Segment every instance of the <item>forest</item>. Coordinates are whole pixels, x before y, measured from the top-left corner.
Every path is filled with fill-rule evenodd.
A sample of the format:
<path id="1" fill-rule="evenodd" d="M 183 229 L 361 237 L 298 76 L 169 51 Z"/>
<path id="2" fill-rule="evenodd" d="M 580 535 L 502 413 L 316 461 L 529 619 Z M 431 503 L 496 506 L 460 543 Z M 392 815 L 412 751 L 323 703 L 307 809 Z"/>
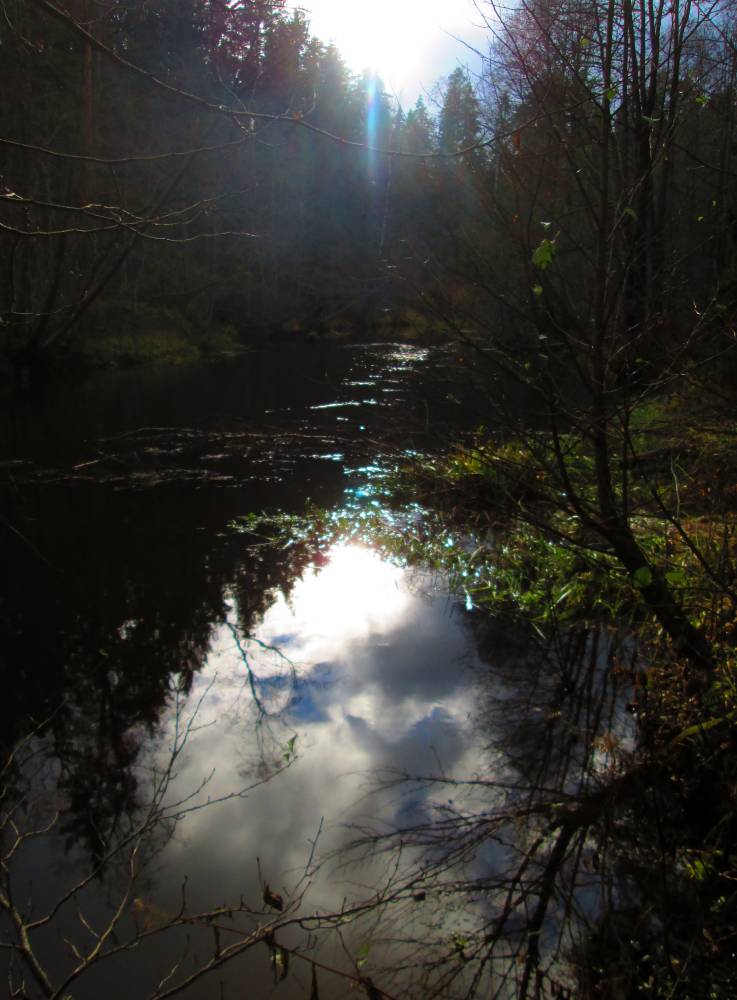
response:
<path id="1" fill-rule="evenodd" d="M 350 74 L 336 49 L 311 38 L 307 16 L 278 2 L 79 3 L 66 6 L 6 2 L 2 30 L 4 92 L 18 96 L 4 111 L 2 217 L 3 267 L 1 307 L 5 364 L 33 363 L 77 348 L 100 360 L 105 340 L 170 336 L 201 343 L 336 330 L 358 334 L 383 326 L 462 331 L 480 343 L 513 330 L 567 331 L 563 354 L 594 338 L 588 328 L 622 326 L 618 345 L 601 345 L 619 381 L 687 344 L 693 353 L 720 349 L 718 311 L 729 311 L 733 277 L 733 57 L 730 5 L 600 9 L 597 4 L 523 5 L 510 11 L 482 6 L 489 23 L 489 52 L 482 75 L 473 83 L 460 67 L 447 80 L 431 108 L 422 98 L 407 112 L 395 106 L 375 76 Z"/>
<path id="2" fill-rule="evenodd" d="M 233 359 L 294 396 L 335 372 L 328 350 L 383 344 L 404 405 L 381 424 L 375 397 L 308 396 L 311 424 L 273 424 L 273 398 L 254 423 L 198 427 L 172 416 L 104 429 L 31 468 L 23 431 L 2 454 L 2 531 L 12 557 L 2 574 L 3 671 L 16 676 L 41 595 L 48 626 L 20 685 L 3 711 L 0 899 L 12 997 L 64 997 L 102 962 L 171 929 L 203 931 L 199 965 L 178 965 L 145 996 L 194 995 L 200 979 L 261 944 L 279 989 L 288 990 L 296 964 L 308 972 L 296 996 L 440 997 L 729 1000 L 737 995 L 737 408 L 737 5 L 728 0 L 477 0 L 488 41 L 477 75 L 458 67 L 412 108 L 400 108 L 374 72 L 351 73 L 336 48 L 312 36 L 308 13 L 279 0 L 1 0 L 0 79 L 4 95 L 0 168 L 0 374 L 9 420 L 18 399 L 48 400 L 65 380 L 123 372 L 134 395 L 150 368 L 212 365 L 202 401 L 215 410 Z M 138 857 L 157 857 L 197 800 L 167 797 L 197 717 L 179 721 L 221 627 L 235 640 L 263 735 L 274 721 L 266 695 L 299 682 L 257 630 L 278 592 L 288 600 L 334 545 L 368 544 L 392 563 L 437 575 L 458 603 L 496 693 L 479 699 L 478 761 L 472 774 L 445 769 L 439 759 L 380 772 L 381 789 L 409 803 L 390 823 L 354 822 L 350 856 L 387 864 L 385 880 L 364 895 L 309 913 L 304 894 L 318 870 L 316 839 L 297 890 L 286 900 L 261 879 L 265 910 L 243 902 L 198 909 L 155 910 L 137 881 Z M 37 916 L 12 891 L 16 856 L 54 827 L 38 821 L 38 745 L 52 746 L 68 808 L 63 834 L 91 858 L 89 873 Z M 114 914 L 63 975 L 33 940 L 111 868 L 116 870 Z M 135 777 L 144 730 L 153 734 L 165 705 L 177 718 L 169 764 L 146 781 Z M 296 766 L 302 735 L 291 729 L 273 739 L 271 768 L 212 801 L 229 803 Z M 309 460 L 344 461 L 371 480 L 339 503 L 340 483 L 308 471 Z M 45 567 L 84 562 L 84 604 Z M 261 683 L 248 661 L 267 650 L 283 672 Z M 163 537 L 172 548 L 172 576 L 145 561 Z M 342 384 L 374 393 L 379 380 L 351 370 Z M 293 377 L 273 348 L 306 352 Z M 243 918 L 248 926 L 225 948 L 218 928 Z M 103 591 L 123 609 L 109 614 L 94 602 Z M 186 583 L 183 603 L 168 593 L 174 575 Z M 80 718 L 98 718 L 93 736 L 81 734 Z M 419 363 L 441 356 L 429 382 Z M 317 423 L 340 405 L 339 425 Z M 294 496 L 290 468 L 305 477 Z M 32 675 L 44 677 L 42 706 Z M 118 777 L 101 780 L 103 760 Z"/>
<path id="3" fill-rule="evenodd" d="M 411 300 L 392 273 L 392 258 L 401 252 L 398 207 L 415 180 L 378 149 L 434 150 L 434 127 L 422 103 L 405 117 L 393 110 L 379 79 L 349 74 L 337 51 L 310 37 L 306 15 L 270 1 L 226 5 L 195 2 L 94 4 L 62 9 L 50 4 L 8 4 L 2 30 L 4 91 L 19 95 L 5 116 L 3 183 L 3 354 L 5 361 L 37 364 L 50 354 L 77 353 L 75 361 L 146 357 L 146 348 L 183 352 L 336 328 L 363 333 L 389 316 L 400 318 Z M 464 129 L 478 129 L 470 90 L 459 77 L 455 86 L 461 102 L 439 141 L 454 148 Z M 367 156 L 368 141 L 378 152 Z"/>

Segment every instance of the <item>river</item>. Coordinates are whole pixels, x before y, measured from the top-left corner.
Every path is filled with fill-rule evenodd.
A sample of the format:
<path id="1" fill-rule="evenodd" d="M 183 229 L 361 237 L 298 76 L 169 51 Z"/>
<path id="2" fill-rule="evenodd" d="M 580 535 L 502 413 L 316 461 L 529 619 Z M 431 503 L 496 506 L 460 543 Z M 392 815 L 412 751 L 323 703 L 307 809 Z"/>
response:
<path id="1" fill-rule="evenodd" d="M 124 913 L 111 941 L 163 924 L 177 911 L 185 879 L 188 912 L 244 901 L 250 909 L 279 913 L 263 901 L 266 884 L 297 912 L 334 912 L 387 882 L 386 861 L 376 859 L 349 873 L 320 862 L 369 827 L 383 830 L 425 818 L 447 800 L 446 791 L 425 787 L 401 795 L 387 778 L 396 774 L 459 776 L 477 772 L 479 653 L 464 610 L 447 595 L 444 582 L 383 560 L 367 547 L 343 543 L 305 557 L 280 547 L 260 546 L 230 527 L 235 518 L 256 511 L 302 512 L 308 502 L 335 510 L 368 493 L 381 465 L 443 440 L 449 429 L 480 420 L 473 364 L 456 349 L 379 344 L 274 348 L 205 366 L 102 373 L 51 386 L 35 397 L 8 398 L 0 443 L 4 545 L 2 623 L 6 697 L 2 711 L 6 748 L 45 722 L 29 744 L 44 767 L 22 766 L 15 780 L 27 820 L 42 813 L 48 832 L 29 839 L 13 859 L 13 884 L 37 918 L 104 857 L 110 845 L 135 823 L 174 746 L 178 756 L 164 802 L 185 801 L 163 840 L 156 830 L 154 858 L 131 892 L 119 870 L 104 872 L 80 893 L 78 914 L 71 902 L 36 932 L 36 949 L 52 981 L 76 965 L 71 943 L 82 953 L 125 895 Z M 181 934 L 90 967 L 64 991 L 75 998 L 149 996 L 181 950 Z M 190 989 L 186 996 L 242 996 L 266 996 L 283 955 L 262 946 Z M 353 965 L 332 942 L 319 954 L 356 979 L 381 952 L 379 932 L 367 929 L 352 939 Z M 311 964 L 295 961 L 276 992 L 285 998 L 314 994 Z M 319 996 L 343 995 L 354 983 L 321 968 Z M 213 949 L 209 938 L 192 945 L 171 983 Z M 305 945 L 304 939 L 287 929 L 285 940 Z"/>
<path id="2" fill-rule="evenodd" d="M 248 516 L 378 510 L 390 534 L 408 526 L 377 500 L 375 486 L 387 468 L 417 452 L 428 453 L 493 418 L 494 380 L 456 345 L 284 345 L 206 365 L 98 373 L 51 385 L 34 395 L 6 396 L 0 438 L 2 565 L 3 750 L 17 749 L 3 772 L 0 824 L 4 854 L 2 940 L 16 943 L 8 966 L 10 993 L 86 1000 L 135 998 L 342 997 L 560 996 L 573 986 L 577 955 L 588 955 L 612 893 L 593 830 L 600 814 L 602 781 L 617 781 L 635 743 L 623 659 L 633 656 L 630 642 L 610 629 L 570 629 L 550 634 L 486 617 L 450 595 L 444 577 L 388 559 L 368 543 L 316 533 L 299 543 Z"/>

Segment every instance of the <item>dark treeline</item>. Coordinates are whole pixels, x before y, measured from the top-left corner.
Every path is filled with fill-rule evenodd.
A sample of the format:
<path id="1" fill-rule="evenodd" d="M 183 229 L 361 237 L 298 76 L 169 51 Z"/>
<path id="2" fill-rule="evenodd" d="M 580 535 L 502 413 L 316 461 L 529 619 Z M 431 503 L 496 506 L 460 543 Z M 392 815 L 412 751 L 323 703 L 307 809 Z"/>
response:
<path id="1" fill-rule="evenodd" d="M 201 331 L 234 326 L 238 334 L 291 327 L 322 327 L 336 318 L 370 321 L 390 304 L 385 257 L 388 163 L 348 144 L 366 142 L 369 127 L 374 144 L 391 145 L 392 116 L 380 83 L 368 74 L 352 77 L 335 49 L 312 39 L 304 16 L 279 2 L 220 4 L 199 1 L 98 3 L 83 1 L 66 8 L 50 4 L 9 3 L 0 30 L 3 93 L 17 95 L 3 117 L 1 312 L 6 353 L 36 356 L 74 341 L 80 333 Z M 302 120 L 341 139 L 334 142 L 300 125 Z"/>
<path id="2" fill-rule="evenodd" d="M 538 334 L 588 337 L 593 326 L 620 324 L 628 346 L 617 353 L 619 370 L 672 347 L 668 316 L 679 310 L 678 333 L 693 326 L 695 304 L 701 332 L 733 298 L 735 53 L 730 5 L 711 7 L 587 3 L 523 4 L 507 11 L 482 4 L 489 21 L 490 53 L 475 87 L 460 68 L 449 77 L 431 115 L 422 99 L 407 114 L 394 106 L 373 75 L 351 76 L 336 50 L 312 38 L 306 16 L 277 0 L 230 3 L 77 0 L 70 5 L 10 2 L 0 29 L 3 92 L 16 97 L 4 107 L 0 303 L 5 354 L 33 359 L 87 335 L 179 333 L 192 337 L 339 330 L 362 333 L 381 324 L 437 325 L 487 334 L 530 322 Z"/>

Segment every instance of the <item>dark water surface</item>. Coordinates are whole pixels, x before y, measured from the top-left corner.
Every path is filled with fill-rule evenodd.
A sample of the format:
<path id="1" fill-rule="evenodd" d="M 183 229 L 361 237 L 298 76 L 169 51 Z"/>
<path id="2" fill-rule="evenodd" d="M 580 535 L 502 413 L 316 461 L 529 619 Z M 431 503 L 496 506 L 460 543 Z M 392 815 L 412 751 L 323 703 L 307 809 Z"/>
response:
<path id="1" fill-rule="evenodd" d="M 386 877 L 385 860 L 348 872 L 327 867 L 305 879 L 310 864 L 355 836 L 345 826 L 395 824 L 429 816 L 440 792 L 427 787 L 408 796 L 375 789 L 377 772 L 471 774 L 478 750 L 470 721 L 478 712 L 477 650 L 463 614 L 437 582 L 388 564 L 368 549 L 346 545 L 322 553 L 308 566 L 287 550 L 254 549 L 227 525 L 237 516 L 259 510 L 303 511 L 308 501 L 331 508 L 368 489 L 385 455 L 426 447 L 459 419 L 461 402 L 479 401 L 466 362 L 455 350 L 389 345 L 276 349 L 209 366 L 106 374 L 51 388 L 37 398 L 7 399 L 0 434 L 0 474 L 2 478 L 3 587 L 0 607 L 5 695 L 1 712 L 6 749 L 46 719 L 15 778 L 28 830 L 59 817 L 44 836 L 29 838 L 14 857 L 13 885 L 36 916 L 68 890 L 135 818 L 174 747 L 180 748 L 166 802 L 183 801 L 179 823 L 141 851 L 159 850 L 145 877 L 126 895 L 126 872 L 115 871 L 94 882 L 35 934 L 41 960 L 56 978 L 76 964 L 72 946 L 87 948 L 123 899 L 124 917 L 106 947 L 136 927 L 150 931 L 178 910 L 184 878 L 191 911 L 236 902 L 261 910 L 264 882 L 299 904 L 299 913 L 336 909 Z M 180 973 L 213 954 L 213 938 L 189 928 L 191 943 L 159 939 L 91 969 L 64 991 L 76 998 L 149 996 L 182 954 Z M 273 982 L 267 947 L 259 949 L 186 992 L 192 997 L 270 996 Z M 276 990 L 278 997 L 307 996 L 312 988 L 309 966 L 293 968 Z M 319 995 L 344 995 L 350 984 L 324 973 Z M 190 808 L 221 797 L 225 801 L 184 814 Z M 346 958 L 328 949 L 328 958 L 346 967 Z M 481 415 L 464 411 L 470 424 Z"/>

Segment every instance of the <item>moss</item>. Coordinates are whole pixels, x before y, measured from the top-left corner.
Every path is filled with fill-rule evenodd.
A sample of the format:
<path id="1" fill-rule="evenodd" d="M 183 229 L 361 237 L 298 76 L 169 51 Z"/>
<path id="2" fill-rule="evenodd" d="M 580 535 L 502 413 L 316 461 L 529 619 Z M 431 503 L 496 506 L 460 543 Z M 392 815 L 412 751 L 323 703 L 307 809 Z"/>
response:
<path id="1" fill-rule="evenodd" d="M 78 361 L 96 366 L 131 366 L 165 364 L 186 364 L 204 357 L 233 354 L 240 347 L 235 328 L 226 324 L 205 329 L 175 310 L 141 303 L 134 306 L 124 302 L 108 301 L 99 304 L 92 312 L 85 326 L 77 351 Z"/>
<path id="2" fill-rule="evenodd" d="M 183 364 L 197 360 L 200 356 L 199 348 L 181 336 L 170 332 L 150 332 L 141 334 L 126 334 L 86 339 L 82 349 L 82 356 L 90 363 L 103 366 L 130 366 L 160 364 Z"/>

